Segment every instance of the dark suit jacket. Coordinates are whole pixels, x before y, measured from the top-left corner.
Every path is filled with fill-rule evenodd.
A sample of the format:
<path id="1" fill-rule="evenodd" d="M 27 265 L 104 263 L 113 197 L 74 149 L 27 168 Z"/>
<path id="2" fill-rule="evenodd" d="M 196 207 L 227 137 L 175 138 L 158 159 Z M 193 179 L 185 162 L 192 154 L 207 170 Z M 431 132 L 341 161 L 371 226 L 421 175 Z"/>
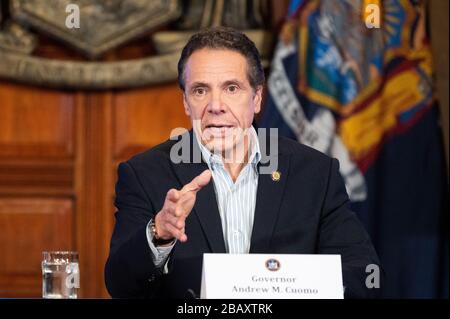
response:
<path id="1" fill-rule="evenodd" d="M 184 163 L 174 164 L 169 157 L 171 147 L 177 141 L 169 140 L 119 165 L 116 189 L 116 222 L 111 242 L 110 253 L 105 269 L 106 286 L 112 297 L 138 298 L 142 297 L 189 298 L 189 289 L 198 295 L 200 290 L 203 253 L 226 253 L 221 222 L 212 181 L 198 193 L 195 205 L 186 222 L 186 233 L 189 240 L 185 243 L 177 242 L 171 253 L 168 266 L 169 273 L 163 275 L 160 269 L 155 268 L 146 235 L 146 228 L 149 221 L 163 206 L 167 191 L 172 188 L 179 189 L 207 168 L 207 163 Z M 367 264 L 380 264 L 367 233 L 354 214 L 348 207 L 348 197 L 340 174 L 338 161 L 295 141 L 280 137 L 278 143 L 278 170 L 282 175 L 278 182 L 273 181 L 270 174 L 260 174 L 259 178 L 250 253 L 311 254 L 341 254 L 346 297 L 372 297 L 376 289 L 368 289 L 365 285 Z M 198 147 L 192 140 L 192 130 L 189 134 L 192 148 Z"/>

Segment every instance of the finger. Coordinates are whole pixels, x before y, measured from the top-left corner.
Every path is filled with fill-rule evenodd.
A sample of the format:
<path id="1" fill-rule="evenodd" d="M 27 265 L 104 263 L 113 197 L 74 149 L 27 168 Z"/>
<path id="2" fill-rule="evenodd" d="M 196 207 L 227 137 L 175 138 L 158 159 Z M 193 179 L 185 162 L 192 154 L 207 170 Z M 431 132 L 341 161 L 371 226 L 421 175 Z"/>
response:
<path id="1" fill-rule="evenodd" d="M 211 179 L 211 174 L 210 170 L 205 170 L 199 175 L 193 179 L 190 183 L 185 185 L 182 190 L 183 193 L 189 191 L 198 191 L 209 183 Z"/>
<path id="2" fill-rule="evenodd" d="M 175 216 L 176 214 L 176 210 L 178 206 L 177 203 L 175 203 L 169 200 L 166 200 L 163 207 L 164 212 L 168 214 L 168 215 Z"/>
<path id="3" fill-rule="evenodd" d="M 183 218 L 176 217 L 172 215 L 168 215 L 165 217 L 165 221 L 170 224 L 174 226 L 176 228 L 180 230 L 182 230 L 185 226 L 185 219 Z"/>
<path id="4" fill-rule="evenodd" d="M 189 213 L 190 212 L 186 212 L 182 205 L 179 204 L 183 202 L 179 202 L 178 206 L 177 204 L 172 214 L 178 218 L 186 218 Z"/>
<path id="5" fill-rule="evenodd" d="M 179 200 L 180 196 L 179 191 L 173 188 L 168 191 L 166 196 L 166 200 L 168 200 L 172 202 L 177 202 Z"/>
<path id="6" fill-rule="evenodd" d="M 176 228 L 171 224 L 170 223 L 166 223 L 166 227 L 173 237 L 177 238 L 179 241 L 183 242 L 187 241 L 187 237 L 185 233 L 184 232 L 184 227 L 183 230 L 180 230 Z"/>
<path id="7" fill-rule="evenodd" d="M 209 183 L 212 176 L 211 172 L 209 169 L 204 171 L 192 181 L 195 183 L 193 185 L 197 186 L 198 188 L 202 188 L 208 184 Z"/>

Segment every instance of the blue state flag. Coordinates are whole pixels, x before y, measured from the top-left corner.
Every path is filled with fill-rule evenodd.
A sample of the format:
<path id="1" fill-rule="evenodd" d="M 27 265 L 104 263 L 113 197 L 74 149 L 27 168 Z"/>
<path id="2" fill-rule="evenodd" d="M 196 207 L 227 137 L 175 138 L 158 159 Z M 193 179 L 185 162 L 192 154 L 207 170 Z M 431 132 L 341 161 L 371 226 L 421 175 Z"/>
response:
<path id="1" fill-rule="evenodd" d="M 277 127 L 280 134 L 297 140 L 338 159 L 353 208 L 368 231 L 380 257 L 386 276 L 381 295 L 387 298 L 448 298 L 448 195 L 447 170 L 444 157 L 442 133 L 439 123 L 439 113 L 433 89 L 433 66 L 429 40 L 427 36 L 425 2 L 409 0 L 361 1 L 340 0 L 298 0 L 292 2 L 275 51 L 267 84 L 268 94 L 258 126 L 263 127 Z M 377 14 L 381 15 L 378 27 L 372 25 Z M 368 4 L 375 12 L 367 12 Z"/>

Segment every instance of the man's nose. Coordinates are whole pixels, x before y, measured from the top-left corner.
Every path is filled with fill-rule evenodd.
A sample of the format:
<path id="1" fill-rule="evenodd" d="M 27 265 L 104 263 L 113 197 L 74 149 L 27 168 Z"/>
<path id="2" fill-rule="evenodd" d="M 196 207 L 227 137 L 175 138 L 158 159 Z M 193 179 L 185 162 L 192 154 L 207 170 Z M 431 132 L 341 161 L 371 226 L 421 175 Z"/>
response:
<path id="1" fill-rule="evenodd" d="M 208 112 L 217 114 L 226 112 L 225 111 L 226 107 L 223 102 L 221 94 L 218 92 L 213 92 L 213 95 L 212 93 L 211 98 L 208 104 L 207 110 Z"/>

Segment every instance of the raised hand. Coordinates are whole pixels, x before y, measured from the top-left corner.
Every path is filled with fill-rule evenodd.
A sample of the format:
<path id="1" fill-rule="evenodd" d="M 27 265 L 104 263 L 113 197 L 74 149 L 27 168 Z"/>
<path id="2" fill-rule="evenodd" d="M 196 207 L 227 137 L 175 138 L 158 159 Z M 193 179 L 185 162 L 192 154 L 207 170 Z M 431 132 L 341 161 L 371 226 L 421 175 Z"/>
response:
<path id="1" fill-rule="evenodd" d="M 163 207 L 156 215 L 155 222 L 156 231 L 159 238 L 164 240 L 175 239 L 175 238 L 182 242 L 187 242 L 187 237 L 185 233 L 185 221 L 194 206 L 197 192 L 209 183 L 211 178 L 211 172 L 206 170 L 194 178 L 191 182 L 187 184 L 180 190 L 170 189 L 167 193 Z"/>

